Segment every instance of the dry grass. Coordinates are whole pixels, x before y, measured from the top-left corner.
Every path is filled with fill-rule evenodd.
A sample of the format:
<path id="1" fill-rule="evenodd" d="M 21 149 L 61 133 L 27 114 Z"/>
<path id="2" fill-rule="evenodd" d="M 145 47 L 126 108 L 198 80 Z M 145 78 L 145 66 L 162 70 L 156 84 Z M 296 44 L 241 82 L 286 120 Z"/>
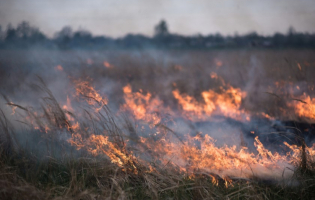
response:
<path id="1" fill-rule="evenodd" d="M 72 135 L 71 122 L 67 119 L 66 114 L 79 118 L 75 113 L 67 113 L 59 104 L 54 92 L 48 89 L 44 82 L 52 83 L 52 77 L 34 66 L 35 71 L 44 76 L 45 81 L 40 80 L 37 85 L 32 87 L 36 92 L 28 90 L 32 93 L 44 93 L 45 97 L 39 101 L 36 94 L 29 101 L 38 106 L 46 115 L 40 117 L 34 113 L 36 109 L 25 105 L 12 104 L 7 97 L 5 102 L 34 120 L 40 131 L 36 131 L 28 129 L 16 130 L 4 112 L 0 113 L 0 140 L 1 144 L 0 169 L 0 199 L 141 199 L 278 199 L 315 199 L 315 162 L 308 157 L 307 163 L 297 167 L 291 180 L 284 182 L 275 182 L 263 180 L 254 176 L 249 179 L 234 179 L 233 184 L 226 187 L 225 182 L 218 175 L 196 171 L 193 178 L 187 174 L 180 172 L 176 166 L 172 165 L 161 166 L 157 163 L 151 163 L 156 170 L 151 171 L 148 167 L 135 159 L 126 164 L 124 169 L 111 162 L 105 155 L 92 156 L 84 149 L 78 151 L 67 142 L 59 137 L 61 133 Z M 78 71 L 73 66 L 76 61 L 72 60 L 57 64 L 55 60 L 47 61 L 49 55 L 43 54 L 45 58 L 41 62 L 50 65 L 49 69 L 58 64 L 62 64 L 65 71 L 71 71 L 79 77 L 87 76 L 92 77 L 95 84 L 100 86 L 103 78 L 117 81 L 112 89 L 113 95 L 110 100 L 119 101 L 122 86 L 129 82 L 135 90 L 142 89 L 153 92 L 165 102 L 172 104 L 173 99 L 169 98 L 173 81 L 177 84 L 179 90 L 198 97 L 200 91 L 217 86 L 208 79 L 210 71 L 215 71 L 233 84 L 244 86 L 248 78 L 245 71 L 250 69 L 250 58 L 252 54 L 248 52 L 190 52 L 186 55 L 176 52 L 169 52 L 173 56 L 186 57 L 177 60 L 165 61 L 141 55 L 142 60 L 125 52 L 119 54 L 108 52 L 106 58 L 100 58 L 98 54 L 79 52 L 77 56 L 82 54 L 87 58 L 93 57 L 94 63 L 87 67 L 84 59 L 78 61 Z M 127 155 L 136 149 L 124 145 L 127 139 L 134 139 L 135 145 L 137 134 L 133 121 L 125 115 L 122 121 L 113 115 L 108 107 L 103 106 L 101 114 L 96 115 L 85 108 L 84 123 L 85 128 L 101 134 L 105 132 L 115 146 Z M 311 67 L 315 64 L 313 58 L 313 52 L 298 52 L 297 56 L 290 59 L 300 59 L 306 62 L 313 63 L 308 67 L 304 63 L 305 73 L 293 67 L 288 70 L 282 70 L 287 66 L 286 61 L 279 63 L 272 63 L 279 57 L 289 57 L 297 52 L 253 52 L 257 60 L 262 61 L 264 66 L 274 65 L 279 74 L 265 69 L 265 76 L 273 80 L 288 80 L 293 73 L 298 77 L 291 81 L 298 82 L 302 80 L 311 82 L 313 72 Z M 8 74 L 12 71 L 4 69 L 2 82 L 8 88 L 1 91 L 13 96 L 16 89 L 23 86 L 8 80 Z M 25 64 L 31 68 L 34 58 L 25 58 L 15 52 L 5 52 L 7 54 L 20 56 L 16 61 L 18 66 Z M 29 70 L 21 69 L 16 71 L 12 70 L 16 77 L 27 79 L 26 72 L 33 73 Z M 95 67 L 102 64 L 104 59 L 113 64 L 116 68 L 108 69 Z M 54 55 L 60 63 L 63 58 L 67 59 L 76 53 L 70 52 L 62 52 L 67 55 Z M 22 134 L 28 134 L 31 143 L 27 145 L 22 144 L 20 139 Z M 0 64 L 8 66 L 15 65 L 10 57 L 6 62 L 3 56 Z M 223 60 L 224 65 L 220 67 L 215 66 L 214 59 Z M 48 123 L 50 129 L 48 133 L 42 131 Z M 224 53 L 229 54 L 229 59 L 224 61 Z M 217 177 L 219 183 L 213 183 L 213 176 Z M 183 65 L 184 69 L 180 70 L 175 64 Z M 133 165 L 137 168 L 137 173 L 131 170 Z M 170 129 L 165 128 L 169 135 L 173 135 Z M 161 84 L 161 80 L 168 80 L 166 84 Z M 84 138 L 90 137 L 88 130 Z M 209 69 L 205 63 L 212 63 Z M 188 60 L 193 57 L 193 61 Z M 197 81 L 195 77 L 200 77 Z"/>
<path id="2" fill-rule="evenodd" d="M 1 187 L 0 196 L 4 199 L 125 199 L 310 199 L 314 198 L 315 181 L 313 165 L 307 165 L 307 172 L 301 173 L 298 167 L 291 182 L 272 182 L 264 181 L 254 177 L 250 179 L 234 179 L 233 184 L 226 187 L 224 180 L 217 176 L 218 183 L 214 184 L 211 177 L 215 175 L 196 171 L 194 179 L 181 172 L 174 166 L 159 166 L 154 164 L 156 170 L 149 172 L 148 168 L 139 162 L 134 162 L 137 169 L 137 174 L 128 169 L 128 165 L 122 168 L 101 157 L 91 157 L 83 151 L 80 155 L 72 155 L 67 152 L 58 152 L 39 158 L 35 156 L 29 150 L 22 147 L 14 140 L 15 134 L 3 114 L 1 120 L 2 135 L 5 139 L 1 146 L 1 162 L 0 181 Z M 56 129 L 48 134 L 56 134 L 58 130 L 65 130 L 65 124 L 69 123 L 65 117 L 66 113 L 62 110 L 46 86 L 42 82 L 40 87 L 49 95 L 45 98 L 47 105 L 43 108 L 47 113 L 48 107 L 54 106 L 53 112 L 54 120 L 47 118 L 51 127 Z M 101 121 L 96 122 L 104 125 L 116 146 L 124 148 L 120 145 L 123 141 L 122 130 L 116 125 L 115 118 L 107 111 L 107 116 Z M 56 149 L 66 149 L 69 144 L 60 142 L 54 135 L 48 137 L 43 133 L 39 132 L 35 134 L 43 134 L 41 141 L 47 144 L 55 144 L 48 148 L 52 153 Z M 19 108 L 33 116 L 37 120 L 37 124 L 41 124 L 43 120 L 33 115 L 29 109 L 19 106 Z M 72 130 L 68 128 L 68 133 L 71 134 Z M 121 150 L 128 153 L 127 149 Z M 128 130 L 134 130 L 131 126 Z"/>

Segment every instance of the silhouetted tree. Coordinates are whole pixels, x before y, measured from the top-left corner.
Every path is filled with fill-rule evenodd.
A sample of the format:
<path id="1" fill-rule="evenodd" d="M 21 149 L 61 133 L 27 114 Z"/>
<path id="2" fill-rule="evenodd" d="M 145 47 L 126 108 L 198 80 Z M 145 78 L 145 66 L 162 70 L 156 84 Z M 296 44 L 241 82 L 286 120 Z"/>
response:
<path id="1" fill-rule="evenodd" d="M 216 33 L 214 37 L 214 40 L 217 44 L 222 43 L 224 42 L 224 38 L 220 33 Z"/>
<path id="2" fill-rule="evenodd" d="M 310 48 L 315 48 L 315 34 L 297 32 L 293 27 L 289 27 L 287 34 L 276 33 L 271 36 L 262 36 L 254 32 L 244 35 L 224 36 L 218 33 L 205 36 L 199 34 L 191 36 L 185 36 L 169 33 L 168 26 L 165 20 L 161 20 L 154 28 L 154 37 L 151 38 L 140 34 L 128 34 L 124 37 L 116 39 L 102 36 L 94 37 L 92 35 L 88 30 L 80 29 L 74 32 L 70 26 L 63 27 L 60 31 L 55 34 L 53 39 L 48 38 L 37 28 L 31 26 L 28 22 L 24 21 L 18 24 L 16 28 L 9 24 L 5 32 L 0 28 L 0 48 L 26 48 L 33 45 L 51 48 L 58 47 L 62 49 L 76 48 L 89 49 L 120 48 L 147 48 L 151 47 L 164 48 L 192 48 L 196 49 L 213 48 L 234 48 L 236 47 L 241 48 L 254 47 L 279 48 L 295 47 L 299 48 L 303 47 Z"/>
<path id="3" fill-rule="evenodd" d="M 92 36 L 91 32 L 88 32 L 90 31 L 83 29 L 81 29 L 77 31 L 73 34 L 73 38 L 92 38 Z"/>
<path id="4" fill-rule="evenodd" d="M 127 34 L 126 36 L 118 41 L 121 46 L 125 48 L 142 48 L 146 46 L 150 46 L 150 38 L 147 37 L 139 34 L 133 35 L 135 34 Z"/>
<path id="5" fill-rule="evenodd" d="M 19 24 L 18 25 L 16 29 L 16 33 L 19 38 L 27 39 L 28 38 L 32 35 L 33 31 L 33 29 L 28 22 L 24 21 Z"/>
<path id="6" fill-rule="evenodd" d="M 72 38 L 73 34 L 72 28 L 70 26 L 66 26 L 62 28 L 61 31 L 60 31 L 55 34 L 55 38 L 59 47 L 62 48 L 69 48 L 70 42 Z"/>
<path id="7" fill-rule="evenodd" d="M 17 35 L 16 31 L 12 25 L 10 24 L 8 24 L 6 32 L 5 41 L 10 42 L 12 42 L 16 40 L 17 39 Z"/>
<path id="8" fill-rule="evenodd" d="M 71 42 L 71 46 L 83 48 L 83 47 L 88 48 L 92 45 L 92 35 L 88 30 L 80 29 L 79 30 L 73 33 L 73 36 Z"/>
<path id="9" fill-rule="evenodd" d="M 3 48 L 4 44 L 4 33 L 2 29 L 2 27 L 0 24 L 0 48 Z"/>
<path id="10" fill-rule="evenodd" d="M 0 40 L 3 40 L 4 39 L 4 35 L 1 24 L 0 27 Z"/>
<path id="11" fill-rule="evenodd" d="M 244 36 L 243 36 L 246 42 L 246 46 L 249 45 L 253 47 L 258 46 L 260 41 L 260 39 L 259 35 L 255 32 L 250 32 L 252 33 L 249 33 Z"/>
<path id="12" fill-rule="evenodd" d="M 292 35 L 296 34 L 296 29 L 295 31 L 294 27 L 290 26 L 287 33 L 289 34 L 287 35 Z"/>
<path id="13" fill-rule="evenodd" d="M 38 28 L 34 27 L 31 26 L 28 22 L 24 21 L 19 24 L 18 25 L 16 29 L 10 24 L 9 24 L 7 29 L 6 34 L 5 40 L 10 47 L 16 47 L 23 48 L 31 46 L 35 44 L 37 45 L 42 43 L 45 41 L 46 37 L 43 33 L 40 32 Z"/>
<path id="14" fill-rule="evenodd" d="M 165 36 L 169 34 L 168 29 L 168 27 L 166 21 L 162 20 L 159 22 L 160 23 L 156 25 L 154 29 L 154 35 L 157 36 Z"/>

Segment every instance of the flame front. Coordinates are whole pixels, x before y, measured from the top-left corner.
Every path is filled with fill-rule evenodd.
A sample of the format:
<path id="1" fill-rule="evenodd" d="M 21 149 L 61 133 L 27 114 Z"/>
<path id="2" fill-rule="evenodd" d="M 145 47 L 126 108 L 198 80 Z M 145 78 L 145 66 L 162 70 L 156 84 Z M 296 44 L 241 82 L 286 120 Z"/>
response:
<path id="1" fill-rule="evenodd" d="M 283 176 L 283 170 L 287 167 L 293 168 L 299 164 L 302 151 L 301 147 L 283 142 L 283 148 L 289 148 L 290 152 L 283 154 L 266 149 L 256 135 L 254 141 L 255 153 L 243 145 L 238 146 L 218 145 L 214 139 L 207 133 L 199 133 L 192 137 L 187 131 L 185 135 L 180 136 L 163 124 L 162 113 L 171 113 L 175 119 L 184 117 L 192 123 L 199 120 L 210 120 L 217 115 L 232 118 L 236 120 L 249 120 L 249 114 L 241 108 L 242 101 L 246 96 L 246 92 L 228 85 L 218 91 L 210 90 L 201 92 L 202 102 L 198 102 L 196 98 L 185 94 L 181 94 L 177 89 L 172 91 L 173 96 L 178 103 L 180 111 L 173 111 L 161 100 L 150 93 L 141 91 L 133 92 L 130 84 L 122 88 L 124 101 L 116 115 L 112 115 L 107 107 L 108 103 L 107 98 L 103 96 L 93 87 L 90 80 L 74 80 L 75 94 L 67 97 L 66 104 L 61 109 L 55 101 L 50 102 L 42 113 L 28 111 L 27 120 L 32 124 L 34 128 L 47 133 L 66 130 L 70 133 L 69 143 L 78 149 L 84 149 L 94 156 L 105 156 L 114 164 L 126 171 L 138 174 L 140 168 L 146 168 L 148 173 L 170 167 L 193 178 L 197 173 L 208 173 L 214 184 L 218 184 L 218 179 L 211 174 L 217 174 L 224 179 L 227 187 L 233 183 L 229 177 L 246 177 L 257 176 L 274 178 Z M 150 133 L 132 138 L 124 132 L 125 128 L 120 126 L 116 118 L 122 111 L 150 127 Z M 313 118 L 315 101 L 307 96 L 301 101 L 295 101 L 295 111 L 301 116 Z M 71 102 L 81 103 L 82 98 L 92 110 L 84 108 L 82 113 Z M 311 147 L 305 146 L 305 152 L 309 159 L 314 159 L 315 153 L 315 146 Z M 88 126 L 84 115 L 88 115 L 88 119 L 92 122 L 93 126 Z M 251 131 L 251 135 L 256 134 L 255 131 Z M 17 108 L 12 102 L 13 108 Z M 136 127 L 133 132 L 137 132 Z"/>
<path id="2" fill-rule="evenodd" d="M 315 119 L 315 98 L 311 98 L 311 97 L 305 94 L 297 100 L 293 103 L 292 103 L 296 114 L 300 117 L 303 117 L 309 120 L 314 121 Z"/>
<path id="3" fill-rule="evenodd" d="M 161 121 L 161 117 L 158 114 L 160 109 L 161 111 L 163 104 L 162 100 L 161 102 L 158 98 L 153 98 L 151 94 L 151 93 L 144 94 L 140 92 L 137 92 L 133 93 L 130 85 L 127 85 L 123 88 L 125 104 L 122 105 L 121 109 L 128 112 L 132 113 L 133 116 L 138 120 L 143 120 L 151 124 L 151 125 L 155 125 L 159 123 Z"/>
<path id="4" fill-rule="evenodd" d="M 234 88 L 230 86 L 226 89 L 222 89 L 221 93 L 216 92 L 213 90 L 205 91 L 201 93 L 202 98 L 204 102 L 200 103 L 193 97 L 186 94 L 181 95 L 179 90 L 174 90 L 173 93 L 174 98 L 176 99 L 184 112 L 185 116 L 192 116 L 191 120 L 198 119 L 204 119 L 202 120 L 210 119 L 212 115 L 222 115 L 226 117 L 229 117 L 241 120 L 244 118 L 249 121 L 249 117 L 241 107 L 242 99 L 246 97 L 246 92 L 241 91 L 239 88 Z"/>

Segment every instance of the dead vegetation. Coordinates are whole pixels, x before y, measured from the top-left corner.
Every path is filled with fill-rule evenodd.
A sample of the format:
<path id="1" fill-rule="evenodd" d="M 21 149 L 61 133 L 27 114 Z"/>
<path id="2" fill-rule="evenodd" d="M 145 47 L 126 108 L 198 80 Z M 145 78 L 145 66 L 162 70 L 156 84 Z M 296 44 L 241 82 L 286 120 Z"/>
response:
<path id="1" fill-rule="evenodd" d="M 314 199 L 315 181 L 315 161 L 314 155 L 307 154 L 304 140 L 299 138 L 301 148 L 297 146 L 299 156 L 294 164 L 294 169 L 284 169 L 293 171 L 290 178 L 276 179 L 264 179 L 253 172 L 251 176 L 246 178 L 240 177 L 223 176 L 201 169 L 193 168 L 193 158 L 187 166 L 187 171 L 182 170 L 171 157 L 165 162 L 161 159 L 163 148 L 168 148 L 163 141 L 169 138 L 184 145 L 186 141 L 169 127 L 163 118 L 159 121 L 152 122 L 152 118 L 156 117 L 155 113 L 149 118 L 148 127 L 159 131 L 159 135 L 153 135 L 143 138 L 139 131 L 137 121 L 124 112 L 118 115 L 107 106 L 107 99 L 101 98 L 91 89 L 77 91 L 80 113 L 70 107 L 65 107 L 60 104 L 54 94 L 42 79 L 38 77 L 35 85 L 30 86 L 44 97 L 37 99 L 32 105 L 15 103 L 11 101 L 9 96 L 4 96 L 5 104 L 13 109 L 19 120 L 12 122 L 3 110 L 0 114 L 0 140 L 1 144 L 0 169 L 0 199 L 89 199 L 93 200 L 102 199 Z M 95 79 L 90 81 L 96 83 L 99 79 L 98 75 L 104 73 L 106 77 L 114 76 L 116 80 L 122 75 L 122 82 L 129 82 L 136 91 L 143 85 L 140 81 L 149 82 L 143 90 L 155 92 L 165 102 L 175 101 L 169 97 L 172 91 L 158 93 L 159 89 L 150 81 L 161 78 L 167 74 L 177 76 L 176 86 L 182 92 L 186 92 L 196 99 L 200 99 L 200 92 L 194 90 L 184 80 L 190 80 L 203 73 L 196 69 L 184 74 L 184 78 L 176 75 L 183 69 L 175 66 L 166 70 L 152 66 L 145 70 L 140 66 L 133 69 L 114 69 L 120 64 L 114 63 L 112 68 L 103 70 L 97 69 L 101 73 L 92 72 L 87 69 L 82 71 Z M 194 86 L 202 91 L 210 84 L 205 84 L 200 81 Z M 127 56 L 126 60 L 131 60 L 131 65 L 136 65 L 135 61 Z M 22 128 L 15 127 L 16 124 L 21 124 Z M 202 137 L 200 133 L 196 133 L 196 137 Z M 157 144 L 162 144 L 161 150 Z M 88 85 L 79 85 L 84 88 Z M 139 97 L 146 98 L 145 94 Z M 197 141 L 202 142 L 204 137 Z"/>

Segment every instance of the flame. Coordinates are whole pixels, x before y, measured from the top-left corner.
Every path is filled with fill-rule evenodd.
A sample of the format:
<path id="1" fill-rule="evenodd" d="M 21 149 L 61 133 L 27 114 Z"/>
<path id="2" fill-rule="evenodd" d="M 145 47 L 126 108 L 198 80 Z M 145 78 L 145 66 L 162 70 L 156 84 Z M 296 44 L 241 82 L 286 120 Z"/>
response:
<path id="1" fill-rule="evenodd" d="M 72 137 L 67 141 L 74 146 L 76 146 L 78 150 L 84 148 L 88 150 L 91 154 L 96 155 L 104 154 L 105 155 L 111 160 L 111 162 L 122 168 L 128 167 L 128 169 L 132 171 L 136 174 L 138 173 L 137 168 L 135 165 L 136 161 L 136 157 L 132 156 L 132 151 L 130 154 L 125 151 L 125 147 L 118 147 L 117 145 L 110 141 L 108 137 L 103 135 L 97 135 L 93 134 L 91 135 L 87 138 L 83 139 L 81 135 L 82 134 L 72 134 Z"/>
<path id="2" fill-rule="evenodd" d="M 174 90 L 173 93 L 174 98 L 178 100 L 179 104 L 183 110 L 185 115 L 189 116 L 193 115 L 193 118 L 202 119 L 204 120 L 210 117 L 214 114 L 219 114 L 224 116 L 242 120 L 240 119 L 244 118 L 244 115 L 247 120 L 249 116 L 246 116 L 245 111 L 240 108 L 242 100 L 246 96 L 246 92 L 241 91 L 239 88 L 234 88 L 230 86 L 225 90 L 222 88 L 222 93 L 215 92 L 214 90 L 210 90 L 202 92 L 201 95 L 203 99 L 204 103 L 199 103 L 195 98 L 190 96 L 186 94 L 181 95 L 178 90 Z"/>
<path id="3" fill-rule="evenodd" d="M 57 65 L 55 68 L 55 70 L 59 71 L 63 71 L 63 67 L 61 65 Z"/>
<path id="4" fill-rule="evenodd" d="M 214 72 L 211 72 L 210 75 L 211 78 L 214 79 L 218 79 L 218 75 Z"/>
<path id="5" fill-rule="evenodd" d="M 287 118 L 291 120 L 304 121 L 311 123 L 315 123 L 315 98 L 313 98 L 309 95 L 304 92 L 301 96 L 303 89 L 304 88 L 291 82 L 282 81 L 274 82 L 275 87 L 272 92 L 267 92 L 286 102 L 284 108 L 280 107 L 279 110 L 281 113 L 281 118 Z M 264 113 L 259 114 L 262 116 L 266 115 L 266 118 L 273 119 L 272 117 L 268 116 Z M 313 90 L 314 86 L 308 85 L 308 90 Z"/>
<path id="6" fill-rule="evenodd" d="M 114 66 L 109 63 L 110 62 L 104 61 L 103 63 L 104 67 L 109 68 L 113 68 Z"/>
<path id="7" fill-rule="evenodd" d="M 14 115 L 16 112 L 17 107 L 16 105 L 15 107 L 13 102 L 9 102 L 8 105 L 9 106 L 10 106 L 12 111 L 11 115 Z"/>
<path id="8" fill-rule="evenodd" d="M 223 78 L 222 77 L 217 75 L 217 73 L 213 72 L 211 72 L 210 75 L 211 78 L 216 80 L 220 82 L 223 86 L 226 86 L 226 84 Z"/>
<path id="9" fill-rule="evenodd" d="M 300 64 L 301 63 L 297 63 L 298 67 L 301 72 L 302 68 Z"/>
<path id="10" fill-rule="evenodd" d="M 175 65 L 174 68 L 175 70 L 180 71 L 184 68 L 180 65 Z"/>
<path id="11" fill-rule="evenodd" d="M 216 146 L 215 140 L 208 135 L 203 136 L 205 137 L 199 137 L 187 138 L 186 142 L 182 143 L 176 143 L 164 138 L 156 142 L 153 140 L 142 138 L 141 139 L 142 144 L 155 153 L 155 157 L 162 162 L 164 166 L 168 164 L 179 167 L 179 170 L 194 176 L 194 172 L 203 171 L 209 173 L 214 173 L 226 178 L 226 184 L 232 184 L 228 178 L 230 176 L 244 177 L 247 178 L 253 175 L 268 176 L 272 177 L 275 176 L 281 177 L 284 168 L 298 161 L 299 159 L 299 151 L 296 147 L 292 146 L 293 154 L 280 155 L 279 153 L 273 153 L 265 148 L 258 138 L 258 136 L 255 137 L 255 147 L 257 148 L 258 154 L 251 153 L 244 147 L 238 150 L 237 146 L 227 146 L 225 145 L 221 147 Z M 314 148 L 308 148 L 308 154 L 314 155 Z M 200 144 L 200 148 L 194 145 L 197 140 Z M 216 184 L 216 178 L 212 175 L 213 183 Z"/>
<path id="12" fill-rule="evenodd" d="M 293 99 L 296 101 L 289 103 L 289 106 L 293 106 L 295 112 L 297 116 L 298 116 L 301 118 L 305 118 L 309 120 L 314 121 L 315 119 L 315 98 L 311 98 L 311 97 L 305 94 L 304 95 L 298 98 L 299 99 Z"/>
<path id="13" fill-rule="evenodd" d="M 73 112 L 74 110 L 71 104 L 71 100 L 70 100 L 69 96 L 67 96 L 67 100 L 65 105 L 63 105 L 63 109 Z"/>
<path id="14" fill-rule="evenodd" d="M 257 115 L 270 120 L 275 120 L 275 118 L 271 116 L 264 112 L 261 112 L 257 114 Z"/>
<path id="15" fill-rule="evenodd" d="M 216 60 L 214 61 L 216 66 L 217 66 L 217 68 L 221 67 L 223 64 L 224 63 L 220 60 L 218 59 L 214 59 Z"/>
<path id="16" fill-rule="evenodd" d="M 130 112 L 137 120 L 143 120 L 151 124 L 151 125 L 155 125 L 159 123 L 161 120 L 161 118 L 158 113 L 160 109 L 162 109 L 163 102 L 161 101 L 157 98 L 153 98 L 151 94 L 152 93 L 147 92 L 149 93 L 144 94 L 140 91 L 141 92 L 134 92 L 133 94 L 131 86 L 129 84 L 124 87 L 123 88 L 125 104 L 124 103 L 121 107 L 122 110 Z"/>
<path id="17" fill-rule="evenodd" d="M 78 149 L 84 149 L 95 156 L 106 156 L 114 164 L 123 170 L 136 174 L 140 173 L 139 166 L 146 166 L 146 172 L 149 173 L 170 167 L 188 175 L 192 177 L 199 173 L 208 173 L 214 185 L 219 185 L 218 178 L 211 174 L 216 174 L 224 180 L 226 188 L 233 184 L 230 177 L 234 176 L 241 177 L 251 177 L 252 175 L 276 177 L 282 177 L 284 167 L 299 165 L 302 148 L 283 142 L 291 151 L 285 154 L 267 150 L 256 135 L 254 142 L 256 153 L 251 152 L 245 145 L 236 146 L 220 145 L 208 134 L 197 134 L 194 138 L 188 134 L 178 137 L 171 129 L 156 125 L 162 121 L 160 113 L 169 112 L 169 108 L 164 106 L 163 102 L 158 97 L 154 97 L 150 92 L 134 92 L 129 84 L 122 88 L 124 101 L 121 110 L 129 112 L 137 119 L 148 123 L 155 133 L 145 135 L 137 140 L 136 155 L 125 140 L 124 135 L 119 133 L 119 127 L 115 123 L 115 131 L 108 131 L 102 126 L 89 129 L 82 123 L 66 114 L 67 120 L 71 121 L 61 128 L 66 127 L 72 137 L 67 141 Z M 195 98 L 186 94 L 180 94 L 179 90 L 172 91 L 174 97 L 178 102 L 184 115 L 193 120 L 206 120 L 215 115 L 220 115 L 240 120 L 248 119 L 249 115 L 241 108 L 242 101 L 246 96 L 246 92 L 225 84 L 225 88 L 221 87 L 219 92 L 213 90 L 203 91 L 201 95 L 203 101 L 200 102 Z M 92 86 L 89 80 L 74 80 L 76 97 L 82 97 L 91 108 L 102 106 L 93 110 L 97 116 L 101 116 L 100 109 L 109 102 Z M 34 128 L 47 133 L 54 132 L 54 127 L 59 126 L 54 117 L 53 106 L 46 109 L 47 117 L 43 118 L 44 114 L 29 111 L 29 118 Z M 306 95 L 301 101 L 294 101 L 295 111 L 301 116 L 314 118 L 315 100 Z M 305 151 L 310 160 L 315 158 L 315 144 L 311 147 L 305 147 Z M 68 111 L 77 112 L 72 105 L 71 100 L 67 95 L 67 103 L 61 108 Z M 95 117 L 95 126 L 104 122 Z M 114 134 L 120 135 L 121 141 L 116 141 Z M 260 115 L 270 118 L 266 113 Z M 213 73 L 213 78 L 219 77 Z M 243 134 L 240 140 L 244 140 Z M 102 115 L 102 119 L 107 118 Z"/>
<path id="18" fill-rule="evenodd" d="M 92 65 L 93 64 L 93 60 L 89 58 L 89 59 L 86 60 L 86 61 L 88 65 Z"/>
<path id="19" fill-rule="evenodd" d="M 103 106 L 108 104 L 108 100 L 105 98 L 103 98 L 95 88 L 91 86 L 89 81 L 85 80 L 74 80 L 74 81 L 76 88 L 76 95 L 77 97 L 81 96 L 85 97 L 86 100 L 89 105 L 97 105 L 101 106 L 95 109 L 97 112 L 101 110 Z"/>

